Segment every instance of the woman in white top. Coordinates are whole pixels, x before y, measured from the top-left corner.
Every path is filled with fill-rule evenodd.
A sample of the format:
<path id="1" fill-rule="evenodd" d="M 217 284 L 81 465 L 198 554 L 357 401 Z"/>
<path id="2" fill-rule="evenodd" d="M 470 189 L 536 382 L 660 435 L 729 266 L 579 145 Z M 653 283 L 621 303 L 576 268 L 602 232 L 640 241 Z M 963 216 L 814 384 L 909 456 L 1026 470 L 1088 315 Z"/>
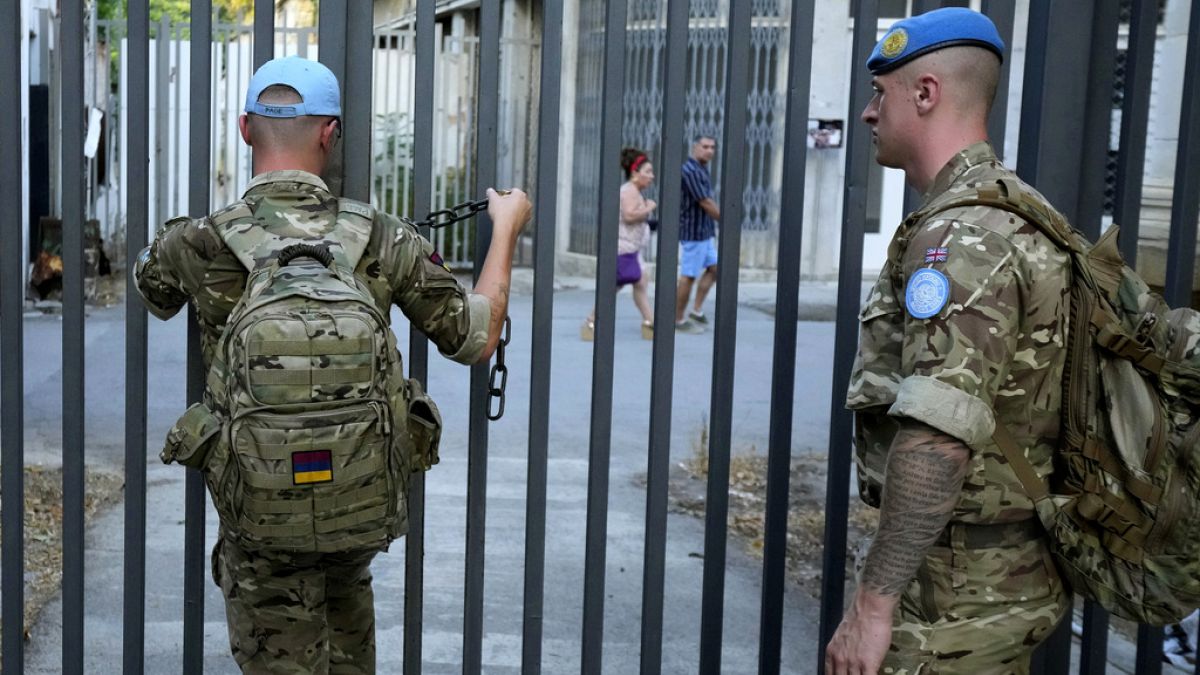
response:
<path id="1" fill-rule="evenodd" d="M 656 207 L 656 202 L 645 198 L 642 194 L 654 181 L 653 168 L 645 153 L 635 148 L 622 149 L 621 162 L 628 180 L 621 186 L 618 232 L 617 291 L 625 285 L 632 285 L 633 300 L 642 316 L 642 338 L 653 339 L 653 314 L 648 295 L 648 279 L 642 272 L 639 256 L 650 237 L 649 217 Z M 594 335 L 594 308 L 581 328 L 581 338 L 590 341 Z"/>

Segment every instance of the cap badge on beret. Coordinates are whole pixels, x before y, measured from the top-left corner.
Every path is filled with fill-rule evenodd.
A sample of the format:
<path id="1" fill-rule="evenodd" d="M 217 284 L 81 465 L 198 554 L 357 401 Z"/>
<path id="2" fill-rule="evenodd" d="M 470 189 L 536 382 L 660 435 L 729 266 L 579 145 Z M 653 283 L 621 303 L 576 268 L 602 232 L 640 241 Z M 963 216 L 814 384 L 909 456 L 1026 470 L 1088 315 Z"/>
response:
<path id="1" fill-rule="evenodd" d="M 908 33 L 902 28 L 896 28 L 889 33 L 882 41 L 880 49 L 881 54 L 886 58 L 893 58 L 902 53 L 908 44 Z"/>

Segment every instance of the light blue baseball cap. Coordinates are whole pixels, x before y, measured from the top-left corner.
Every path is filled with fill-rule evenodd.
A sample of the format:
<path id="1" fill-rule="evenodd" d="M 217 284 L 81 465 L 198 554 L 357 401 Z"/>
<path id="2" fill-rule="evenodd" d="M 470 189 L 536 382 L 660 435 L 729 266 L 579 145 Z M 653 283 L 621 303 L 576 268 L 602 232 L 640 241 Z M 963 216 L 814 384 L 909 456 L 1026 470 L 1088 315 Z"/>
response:
<path id="1" fill-rule="evenodd" d="M 323 64 L 296 56 L 270 60 L 263 64 L 252 76 L 246 93 L 245 112 L 268 117 L 285 118 L 312 115 L 341 117 L 339 84 L 333 73 Z M 258 100 L 264 90 L 272 85 L 286 85 L 296 90 L 302 99 L 301 103 L 279 104 L 262 103 Z"/>

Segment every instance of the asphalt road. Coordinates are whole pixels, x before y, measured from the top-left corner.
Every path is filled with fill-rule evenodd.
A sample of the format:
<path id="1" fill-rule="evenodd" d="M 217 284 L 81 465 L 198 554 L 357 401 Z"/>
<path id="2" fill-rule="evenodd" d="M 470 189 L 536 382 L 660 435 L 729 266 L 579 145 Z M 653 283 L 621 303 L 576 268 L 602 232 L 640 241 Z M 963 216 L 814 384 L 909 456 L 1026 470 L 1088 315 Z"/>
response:
<path id="1" fill-rule="evenodd" d="M 580 341 L 578 327 L 594 300 L 591 289 L 569 287 L 555 293 L 554 300 L 543 665 L 547 673 L 579 671 L 591 397 L 592 344 Z M 634 673 L 638 666 L 646 492 L 634 482 L 647 468 L 651 343 L 640 338 L 639 321 L 627 291 L 618 298 L 614 374 L 613 420 L 607 518 L 604 671 Z M 513 339 L 508 349 L 509 395 L 505 419 L 489 425 L 484 631 L 485 672 L 519 672 L 521 650 L 531 297 L 520 293 L 512 299 Z M 179 317 L 165 323 L 151 319 L 149 353 L 149 517 L 147 525 L 146 673 L 178 673 L 182 630 L 183 470 L 158 464 L 159 441 L 184 406 L 184 321 Z M 430 387 L 446 421 L 441 463 L 428 474 L 428 497 L 424 645 L 425 673 L 460 672 L 464 572 L 468 370 L 435 355 L 430 364 Z M 86 461 L 97 468 L 121 471 L 124 464 L 124 306 L 90 310 L 86 340 Z M 734 452 L 767 452 L 774 320 L 753 307 L 773 299 L 773 287 L 746 284 L 738 314 L 731 445 Z M 704 523 L 689 516 L 671 514 L 668 524 L 663 672 L 693 672 L 697 667 Z M 101 517 L 88 533 L 86 651 L 89 672 L 109 672 L 121 657 L 123 510 L 117 507 Z M 61 319 L 52 315 L 26 318 L 26 455 L 29 463 L 59 463 L 61 436 Z M 793 453 L 825 452 L 830 403 L 833 323 L 799 323 Z M 672 462 L 691 457 L 711 410 L 713 334 L 677 336 L 672 421 Z M 726 566 L 723 671 L 733 673 L 756 671 L 761 564 L 733 543 Z M 374 564 L 380 673 L 399 672 L 403 637 L 403 545 L 399 542 Z M 815 659 L 817 601 L 792 590 L 785 599 L 784 673 L 811 673 Z M 49 605 L 28 649 L 29 673 L 59 672 L 61 607 Z M 231 673 L 220 593 L 208 583 L 206 602 L 206 673 Z M 209 509 L 208 538 L 215 538 L 215 516 Z M 407 324 L 397 315 L 396 332 L 407 337 Z"/>

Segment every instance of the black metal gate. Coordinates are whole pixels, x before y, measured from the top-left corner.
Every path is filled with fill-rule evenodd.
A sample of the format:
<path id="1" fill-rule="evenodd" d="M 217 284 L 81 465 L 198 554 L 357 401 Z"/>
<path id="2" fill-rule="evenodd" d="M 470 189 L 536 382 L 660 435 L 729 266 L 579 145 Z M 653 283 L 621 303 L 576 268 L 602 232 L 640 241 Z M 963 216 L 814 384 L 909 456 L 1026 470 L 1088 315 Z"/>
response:
<path id="1" fill-rule="evenodd" d="M 1030 0 L 1017 169 L 1092 236 L 1101 228 L 1108 152 L 1116 151 L 1115 209 L 1131 261 L 1137 239 L 1158 2 L 1132 0 L 1119 131 L 1112 129 L 1112 95 L 1121 4 L 1118 0 Z M 758 652 L 760 673 L 820 671 L 819 663 L 781 664 L 789 476 L 793 433 L 798 297 L 812 39 L 815 14 L 823 2 L 792 0 L 783 177 L 779 232 L 766 520 Z M 62 111 L 63 327 L 63 673 L 84 672 L 84 239 L 83 109 L 68 105 Z M 830 432 L 820 644 L 833 634 L 844 605 L 851 420 L 842 403 L 856 343 L 871 139 L 860 124 L 846 128 L 846 164 Z M 669 457 L 675 344 L 672 326 L 680 202 L 677 191 L 663 191 L 657 257 L 656 340 L 653 346 L 640 648 L 641 673 L 662 671 Z M 523 579 L 522 672 L 540 673 L 543 648 L 548 441 L 555 227 L 534 228 L 534 273 Z M 2 477 L 3 670 L 23 673 L 23 383 L 25 270 L 8 256 L 0 261 L 0 430 Z M 718 284 L 708 449 L 709 464 L 698 663 L 701 673 L 721 673 L 735 344 L 738 330 L 738 268 L 723 264 Z M 582 672 L 600 673 L 604 649 L 610 451 L 613 439 L 614 295 L 596 294 L 596 326 L 592 370 L 581 648 Z M 123 673 L 144 671 L 146 586 L 147 316 L 130 283 L 126 301 L 125 507 Z M 1190 15 L 1166 275 L 1166 298 L 1176 306 L 1191 301 L 1200 194 L 1200 4 L 1193 3 Z M 463 596 L 462 671 L 482 671 L 488 451 L 486 365 L 472 368 Z M 363 139 L 370 135 L 372 3 L 325 1 L 319 7 L 320 56 L 344 84 L 346 138 Z M 724 223 L 742 223 L 752 3 L 732 0 L 720 6 L 728 11 L 721 177 Z M 150 20 L 147 0 L 130 0 L 128 7 L 130 110 L 129 174 L 127 260 L 133 260 L 149 234 L 148 200 Z M 557 212 L 563 0 L 540 2 L 542 38 L 536 185 L 530 186 L 540 215 Z M 0 205 L 22 205 L 21 104 L 22 0 L 0 0 L 0 186 Z M 211 1 L 191 1 L 190 214 L 198 217 L 211 211 L 209 179 Z M 682 96 L 687 68 L 688 2 L 671 0 L 666 6 L 662 76 L 661 185 L 679 185 L 686 115 Z M 182 666 L 184 673 L 203 672 L 205 557 L 205 495 L 199 473 L 187 482 Z M 498 96 L 501 2 L 484 0 L 480 5 L 476 192 L 496 180 Z M 614 166 L 621 139 L 628 2 L 605 2 L 598 167 Z M 404 605 L 404 671 L 420 673 L 422 660 L 424 477 L 413 480 Z M 415 138 L 429 137 L 433 130 L 434 0 L 416 0 Z M 861 66 L 877 38 L 879 0 L 855 1 L 849 120 L 856 120 L 870 95 L 869 78 Z M 82 2 L 62 2 L 62 100 L 82 100 L 84 8 Z M 365 201 L 370 187 L 371 158 L 364 144 L 348 143 L 329 176 L 335 191 Z M 1084 611 L 1079 673 L 1105 673 L 1108 629 L 1105 613 L 1090 605 Z M 418 143 L 414 149 L 414 213 L 428 211 L 433 193 L 431 148 Z M 1070 617 L 1037 659 L 1040 673 L 1070 672 Z M 271 59 L 274 1 L 256 0 L 254 63 Z M 1139 633 L 1138 675 L 1161 672 L 1161 632 L 1143 627 Z M 597 237 L 597 289 L 615 285 L 616 238 Z M 189 330 L 188 397 L 198 400 L 203 381 L 194 321 Z M 982 8 L 1010 38 L 1017 18 L 1010 0 L 982 0 Z M 20 208 L 0 212 L 0 238 L 11 248 L 23 239 Z M 414 332 L 407 350 L 412 376 L 424 379 L 428 370 L 427 342 Z M 720 258 L 739 260 L 740 227 L 723 227 Z M 617 195 L 618 175 L 598 169 L 596 195 Z M 486 218 L 477 227 L 476 275 L 490 236 Z M 1007 121 L 1002 100 L 991 122 L 993 138 L 1004 138 Z M 616 222 L 616 200 L 599 198 L 599 222 Z M 913 11 L 960 3 L 913 0 Z"/>

